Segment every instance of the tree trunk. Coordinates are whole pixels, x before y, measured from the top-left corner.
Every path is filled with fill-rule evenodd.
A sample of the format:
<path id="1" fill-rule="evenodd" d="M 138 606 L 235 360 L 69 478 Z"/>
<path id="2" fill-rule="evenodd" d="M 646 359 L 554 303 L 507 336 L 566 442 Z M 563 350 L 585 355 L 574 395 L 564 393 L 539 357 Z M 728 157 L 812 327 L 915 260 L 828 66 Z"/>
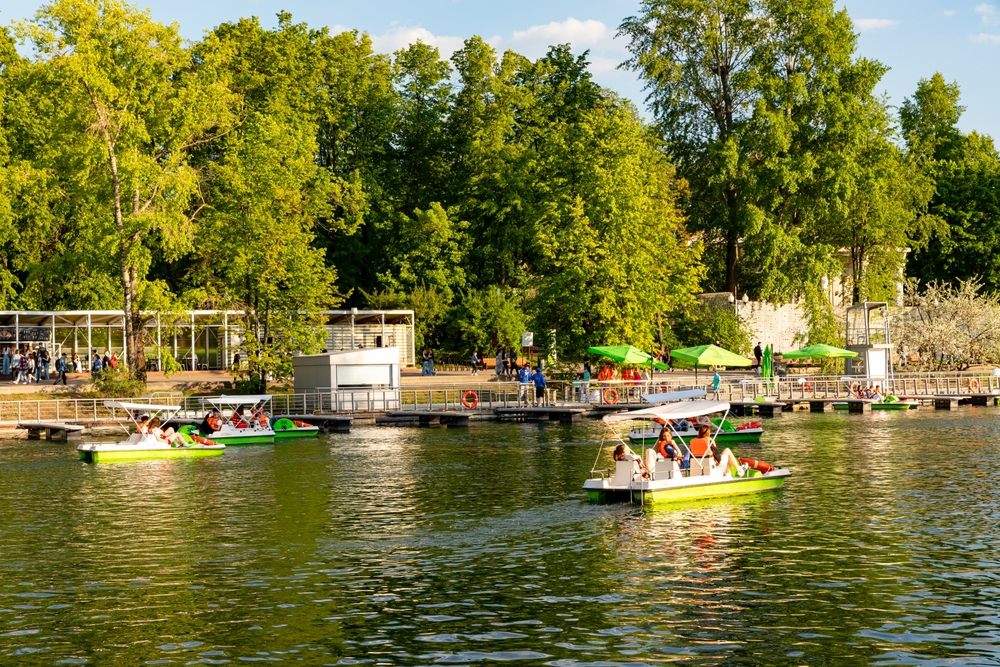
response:
<path id="1" fill-rule="evenodd" d="M 126 363 L 133 373 L 144 382 L 146 378 L 145 370 L 144 347 L 141 337 L 142 331 L 141 317 L 136 304 L 138 285 L 137 269 L 128 261 L 128 248 L 130 239 L 126 239 L 125 235 L 121 196 L 121 184 L 114 143 L 109 134 L 105 133 L 106 145 L 108 152 L 113 185 L 113 202 L 115 223 L 120 243 L 120 265 L 123 291 L 124 335 L 127 351 Z M 133 200 L 133 215 L 138 207 L 137 191 Z M 135 238 L 130 242 L 136 242 Z"/>
<path id="2" fill-rule="evenodd" d="M 726 266 L 725 291 L 731 294 L 736 298 L 738 285 L 737 283 L 738 267 L 738 235 L 735 229 L 729 228 L 726 234 Z"/>

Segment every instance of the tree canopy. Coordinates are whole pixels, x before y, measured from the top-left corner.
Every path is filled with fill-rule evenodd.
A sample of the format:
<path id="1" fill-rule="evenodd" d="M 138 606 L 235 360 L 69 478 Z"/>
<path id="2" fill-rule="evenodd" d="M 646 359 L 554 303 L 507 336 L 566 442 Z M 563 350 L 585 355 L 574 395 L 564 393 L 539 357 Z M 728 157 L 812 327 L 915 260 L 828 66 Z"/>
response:
<path id="1" fill-rule="evenodd" d="M 592 344 L 632 344 L 651 349 L 683 340 L 695 345 L 731 324 L 698 306 L 694 294 L 720 291 L 774 301 L 803 296 L 815 322 L 831 322 L 817 286 L 823 276 L 843 276 L 852 299 L 891 297 L 901 279 L 907 247 L 915 252 L 906 272 L 930 282 L 976 278 L 991 290 L 1000 284 L 996 229 L 997 154 L 989 137 L 959 132 L 959 88 L 935 74 L 896 112 L 875 92 L 886 67 L 857 55 L 852 20 L 830 0 L 644 0 L 620 28 L 632 51 L 627 63 L 647 84 L 651 123 L 633 103 L 594 83 L 587 54 L 557 43 L 535 61 L 472 36 L 449 58 L 420 41 L 390 55 L 376 52 L 368 35 L 310 27 L 281 12 L 273 30 L 251 17 L 221 24 L 194 43 L 122 0 L 52 0 L 32 18 L 0 32 L 0 295 L 3 308 L 124 308 L 131 367 L 144 368 L 144 309 L 223 308 L 244 313 L 249 381 L 284 375 L 289 352 L 322 349 L 317 312 L 338 305 L 416 310 L 417 343 L 457 354 L 517 347 L 522 329 L 557 343 L 560 359 L 579 359 Z"/>

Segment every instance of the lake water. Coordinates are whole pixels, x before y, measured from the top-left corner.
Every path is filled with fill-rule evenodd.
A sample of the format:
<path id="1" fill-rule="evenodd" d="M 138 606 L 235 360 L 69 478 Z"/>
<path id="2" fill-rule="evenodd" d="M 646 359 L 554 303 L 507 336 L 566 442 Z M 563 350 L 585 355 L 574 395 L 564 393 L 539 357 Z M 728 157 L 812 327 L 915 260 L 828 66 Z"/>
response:
<path id="1" fill-rule="evenodd" d="M 364 427 L 311 442 L 235 448 L 216 459 L 91 465 L 76 461 L 73 445 L 20 441 L 0 443 L 0 665 L 172 665 L 278 662 L 317 665 L 635 665 L 674 662 L 701 665 L 1000 665 L 1000 485 L 1000 410 L 966 408 L 954 413 L 792 414 L 767 423 L 763 444 L 741 452 L 789 467 L 794 471 L 783 492 L 648 511 L 632 506 L 591 506 L 580 489 L 599 449 L 601 425 L 475 423 L 468 429 L 401 429 Z"/>

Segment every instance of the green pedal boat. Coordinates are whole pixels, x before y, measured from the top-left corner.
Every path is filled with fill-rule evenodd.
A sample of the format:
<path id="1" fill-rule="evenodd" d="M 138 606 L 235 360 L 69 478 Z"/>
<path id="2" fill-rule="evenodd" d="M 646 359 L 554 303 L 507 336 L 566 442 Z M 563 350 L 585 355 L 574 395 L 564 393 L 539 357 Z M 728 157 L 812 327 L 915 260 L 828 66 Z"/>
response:
<path id="1" fill-rule="evenodd" d="M 916 410 L 919 406 L 919 401 L 915 400 L 902 400 L 897 399 L 893 400 L 885 400 L 879 402 L 871 401 L 871 410 L 893 411 Z M 834 410 L 839 410 L 846 411 L 850 408 L 846 402 L 834 402 L 833 405 Z"/>
<path id="2" fill-rule="evenodd" d="M 275 442 L 275 432 L 270 425 L 270 420 L 265 408 L 273 398 L 269 395 L 224 396 L 204 398 L 201 403 L 211 406 L 212 411 L 208 414 L 199 426 L 190 425 L 182 427 L 181 431 L 193 435 L 209 438 L 216 442 L 229 445 L 269 444 Z"/>
<path id="3" fill-rule="evenodd" d="M 301 438 L 318 437 L 320 430 L 318 426 L 287 418 L 279 418 L 274 422 L 272 427 L 274 431 L 276 441 L 280 441 Z"/>
<path id="4" fill-rule="evenodd" d="M 139 432 L 139 418 L 145 414 L 151 419 L 162 414 L 165 422 L 182 409 L 178 406 L 159 405 L 113 401 L 106 401 L 104 405 L 109 409 L 118 410 L 132 422 L 135 430 L 126 440 L 115 443 L 84 443 L 77 447 L 79 458 L 87 463 L 99 463 L 178 458 L 196 458 L 218 456 L 224 454 L 225 446 L 207 439 L 178 432 L 166 439 L 159 434 Z M 131 430 L 124 421 L 120 421 L 126 432 Z"/>
<path id="5" fill-rule="evenodd" d="M 757 493 L 781 489 L 791 472 L 764 462 L 748 459 L 739 459 L 739 467 L 723 467 L 716 464 L 710 450 L 700 456 L 695 456 L 686 441 L 683 446 L 687 451 L 684 462 L 659 458 L 649 470 L 641 457 L 632 454 L 624 444 L 618 446 L 625 449 L 625 459 L 615 461 L 615 467 L 609 471 L 594 469 L 583 487 L 592 503 L 616 502 L 665 503 Z M 608 424 L 624 420 L 655 419 L 669 423 L 719 413 L 728 414 L 729 402 L 703 400 L 664 405 L 627 413 L 608 415 L 602 419 Z M 675 434 L 675 442 L 682 439 Z"/>

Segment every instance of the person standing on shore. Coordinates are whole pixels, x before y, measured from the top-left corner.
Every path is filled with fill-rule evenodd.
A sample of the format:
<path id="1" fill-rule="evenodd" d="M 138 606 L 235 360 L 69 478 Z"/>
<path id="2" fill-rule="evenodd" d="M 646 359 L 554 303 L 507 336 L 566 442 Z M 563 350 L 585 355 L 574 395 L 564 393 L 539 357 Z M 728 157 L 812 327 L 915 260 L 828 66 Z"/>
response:
<path id="1" fill-rule="evenodd" d="M 476 351 L 474 350 L 471 357 L 470 361 L 471 369 L 471 375 L 476 376 L 478 375 L 478 367 L 479 359 Z"/>
<path id="2" fill-rule="evenodd" d="M 11 374 L 11 350 L 10 346 L 6 346 L 3 353 L 2 368 L 2 374 L 7 375 Z"/>
<path id="3" fill-rule="evenodd" d="M 713 392 L 715 400 L 719 400 L 720 396 L 719 394 L 719 390 L 721 382 L 721 378 L 718 370 L 715 370 L 713 378 Z"/>
<path id="4" fill-rule="evenodd" d="M 763 353 L 760 340 L 758 341 L 753 351 L 756 362 L 755 368 L 760 368 L 762 364 L 762 359 Z"/>
<path id="5" fill-rule="evenodd" d="M 62 353 L 55 363 L 55 369 L 59 375 L 53 384 L 59 384 L 61 380 L 63 385 L 67 385 L 67 374 L 68 368 L 67 364 L 66 353 Z"/>
<path id="6" fill-rule="evenodd" d="M 13 384 L 19 384 L 23 378 L 21 366 L 21 355 L 19 349 L 14 349 L 12 357 L 12 366 Z"/>
<path id="7" fill-rule="evenodd" d="M 518 380 L 519 384 L 518 389 L 518 405 L 526 405 L 531 403 L 530 388 L 531 390 L 531 373 L 527 367 L 521 367 L 518 373 Z"/>
<path id="8" fill-rule="evenodd" d="M 39 362 L 40 360 L 42 379 L 46 381 L 50 380 L 49 374 L 49 370 L 51 362 L 51 358 L 47 348 L 43 346 L 39 352 Z"/>
<path id="9" fill-rule="evenodd" d="M 544 405 L 545 399 L 545 390 L 547 385 L 546 380 L 540 366 L 535 368 L 535 373 L 530 377 L 535 387 L 535 399 L 536 405 L 540 406 Z"/>

